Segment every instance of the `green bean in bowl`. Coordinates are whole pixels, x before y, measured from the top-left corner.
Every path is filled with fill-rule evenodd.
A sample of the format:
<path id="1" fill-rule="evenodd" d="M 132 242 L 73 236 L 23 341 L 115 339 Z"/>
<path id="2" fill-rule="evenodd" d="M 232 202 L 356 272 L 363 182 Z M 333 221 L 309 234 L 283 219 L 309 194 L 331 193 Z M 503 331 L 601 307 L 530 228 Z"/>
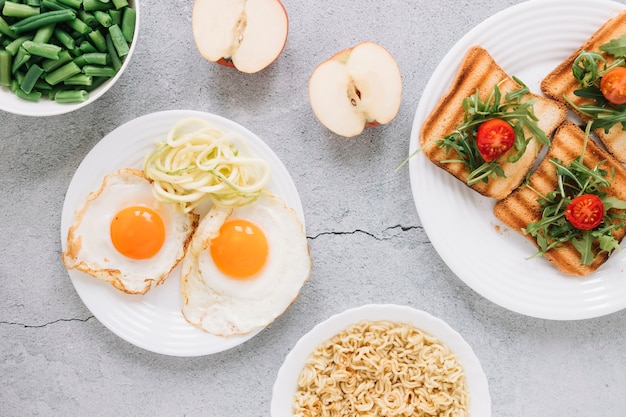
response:
<path id="1" fill-rule="evenodd" d="M 0 0 L 0 110 L 28 116 L 48 116 L 70 112 L 91 103 L 106 92 L 121 75 L 128 63 L 133 52 L 139 26 L 139 0 Z"/>

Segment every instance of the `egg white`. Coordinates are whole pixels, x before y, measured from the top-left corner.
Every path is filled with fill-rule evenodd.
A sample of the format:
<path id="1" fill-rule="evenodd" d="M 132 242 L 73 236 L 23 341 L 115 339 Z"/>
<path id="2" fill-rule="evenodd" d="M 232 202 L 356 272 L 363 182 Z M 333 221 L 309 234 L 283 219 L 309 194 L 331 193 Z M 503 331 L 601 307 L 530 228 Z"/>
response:
<path id="1" fill-rule="evenodd" d="M 265 327 L 285 311 L 294 300 L 310 274 L 312 266 L 306 237 L 302 224 L 293 209 L 287 207 L 282 199 L 264 192 L 256 201 L 246 206 L 230 209 L 214 206 L 201 221 L 193 237 L 188 251 L 182 263 L 181 288 L 184 304 L 182 312 L 188 322 L 210 333 L 222 336 L 245 334 Z M 245 219 L 255 224 L 263 230 L 268 242 L 268 258 L 262 270 L 254 277 L 242 280 L 232 279 L 222 273 L 214 263 L 210 251 L 211 242 L 218 236 L 221 227 L 228 219 Z"/>
<path id="2" fill-rule="evenodd" d="M 132 294 L 145 294 L 152 286 L 163 282 L 184 256 L 192 234 L 198 222 L 198 215 L 184 213 L 175 205 L 157 201 L 153 196 L 151 185 L 140 170 L 122 169 L 105 177 L 100 188 L 90 194 L 76 213 L 75 221 L 68 231 L 67 249 L 63 254 L 63 261 L 68 269 L 76 269 L 108 282 L 121 291 Z M 130 259 L 118 252 L 111 241 L 110 232 L 110 224 L 115 215 L 122 209 L 130 206 L 144 206 L 157 212 L 162 219 L 165 226 L 165 241 L 159 252 L 150 258 L 142 260 Z"/>

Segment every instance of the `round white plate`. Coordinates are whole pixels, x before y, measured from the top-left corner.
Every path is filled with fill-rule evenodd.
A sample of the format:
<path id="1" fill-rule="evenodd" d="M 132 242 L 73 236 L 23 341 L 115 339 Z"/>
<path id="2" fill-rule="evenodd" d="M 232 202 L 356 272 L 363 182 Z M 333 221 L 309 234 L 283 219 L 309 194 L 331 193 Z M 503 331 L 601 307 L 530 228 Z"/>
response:
<path id="1" fill-rule="evenodd" d="M 179 283 L 180 265 L 163 284 L 152 288 L 146 295 L 129 295 L 117 290 L 107 283 L 75 270 L 68 271 L 72 282 L 81 299 L 99 321 L 117 335 L 135 345 L 157 353 L 176 356 L 199 356 L 218 352 L 237 346 L 254 336 L 257 332 L 242 336 L 220 337 L 209 334 L 188 324 L 181 315 L 183 303 Z M 304 226 L 304 213 L 296 187 L 285 166 L 270 148 L 257 136 L 237 123 L 216 115 L 196 111 L 174 110 L 154 113 L 137 118 L 117 128 L 103 138 L 88 154 L 78 167 L 69 186 L 63 208 L 61 224 L 61 234 L 62 250 L 66 248 L 67 232 L 74 220 L 74 215 L 89 192 L 99 188 L 104 176 L 124 167 L 142 168 L 143 157 L 155 148 L 155 143 L 165 138 L 168 131 L 177 121 L 189 117 L 197 117 L 207 120 L 222 130 L 232 132 L 244 138 L 248 143 L 251 153 L 266 160 L 271 168 L 271 177 L 267 187 L 272 193 L 283 198 L 288 205 L 294 209 Z"/>
<path id="2" fill-rule="evenodd" d="M 485 417 L 491 416 L 491 400 L 489 392 L 487 379 L 478 360 L 469 344 L 454 330 L 445 322 L 423 311 L 406 306 L 386 304 L 382 305 L 372 304 L 347 310 L 331 317 L 317 325 L 300 339 L 286 357 L 284 362 L 279 371 L 273 389 L 273 394 L 271 404 L 271 417 L 292 417 L 292 403 L 297 387 L 297 379 L 309 356 L 319 345 L 350 326 L 358 323 L 363 320 L 374 321 L 385 320 L 402 323 L 407 323 L 436 337 L 454 352 L 464 369 L 470 398 L 470 417 L 476 416 Z"/>
<path id="3" fill-rule="evenodd" d="M 493 215 L 494 200 L 481 196 L 432 163 L 423 154 L 419 153 L 409 160 L 411 186 L 414 199 L 421 221 L 432 243 L 442 258 L 454 273 L 478 293 L 503 307 L 522 314 L 545 319 L 568 320 L 591 318 L 614 312 L 626 307 L 626 251 L 616 252 L 598 271 L 584 278 L 565 276 L 544 259 L 527 259 L 537 251 L 531 242 L 516 232 L 504 227 Z M 607 20 L 623 10 L 626 6 L 611 1 L 565 0 L 531 0 L 500 12 L 481 23 L 462 38 L 446 55 L 435 71 L 424 91 L 416 112 L 410 140 L 410 155 L 418 149 L 419 133 L 422 123 L 452 82 L 462 58 L 470 46 L 479 45 L 488 50 L 505 71 L 521 79 L 533 91 L 539 93 L 540 80 L 572 53 Z"/>

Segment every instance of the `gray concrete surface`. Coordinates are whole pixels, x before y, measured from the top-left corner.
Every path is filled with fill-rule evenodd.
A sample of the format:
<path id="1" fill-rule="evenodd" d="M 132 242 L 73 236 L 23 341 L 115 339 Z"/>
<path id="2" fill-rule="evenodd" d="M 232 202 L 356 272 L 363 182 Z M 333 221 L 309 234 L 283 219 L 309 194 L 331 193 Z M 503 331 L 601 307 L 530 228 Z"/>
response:
<path id="1" fill-rule="evenodd" d="M 577 322 L 538 320 L 511 312 L 476 294 L 447 268 L 432 246 L 420 223 L 411 194 L 408 169 L 393 171 L 407 155 L 412 121 L 421 93 L 438 62 L 465 33 L 493 13 L 519 2 L 402 0 L 284 1 L 290 17 L 289 40 L 280 60 L 263 72 L 249 76 L 202 60 L 195 48 L 191 32 L 191 0 L 142 1 L 142 24 L 134 59 L 115 87 L 94 104 L 68 115 L 37 119 L 0 112 L 0 240 L 3 253 L 0 270 L 0 416 L 216 416 L 268 417 L 274 378 L 286 354 L 303 334 L 330 315 L 367 303 L 394 303 L 418 307 L 448 322 L 473 346 L 488 378 L 495 417 L 623 416 L 626 409 L 626 311 Z M 65 192 L 80 161 L 102 137 L 121 124 L 144 114 L 167 109 L 203 110 L 228 117 L 252 130 L 270 145 L 292 174 L 303 202 L 314 272 L 290 310 L 250 341 L 223 353 L 193 358 L 170 357 L 145 351 L 114 335 L 96 320 L 78 297 L 60 259 L 60 221 Z M 400 113 L 391 124 L 373 129 L 354 139 L 337 138 L 317 122 L 308 104 L 307 85 L 311 70 L 329 55 L 366 39 L 381 43 L 396 57 L 403 75 L 404 93 Z"/>

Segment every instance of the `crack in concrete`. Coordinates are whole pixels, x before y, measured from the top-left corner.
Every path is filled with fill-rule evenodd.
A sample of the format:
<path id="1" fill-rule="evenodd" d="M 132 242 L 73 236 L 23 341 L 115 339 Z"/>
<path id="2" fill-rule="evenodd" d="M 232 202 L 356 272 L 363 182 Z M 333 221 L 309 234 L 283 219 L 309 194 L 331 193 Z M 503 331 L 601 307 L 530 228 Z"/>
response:
<path id="1" fill-rule="evenodd" d="M 333 235 L 337 236 L 346 235 L 363 234 L 370 237 L 374 238 L 375 240 L 382 241 L 388 240 L 396 236 L 382 237 L 378 237 L 373 233 L 366 231 L 362 229 L 356 229 L 352 231 L 329 231 L 321 232 L 316 235 L 311 236 L 307 236 L 308 239 L 313 240 L 325 235 Z M 398 229 L 403 232 L 407 232 L 413 230 L 424 229 L 420 226 L 408 226 L 397 225 L 393 226 L 390 226 L 384 229 L 383 233 L 391 230 Z"/>
<path id="2" fill-rule="evenodd" d="M 86 322 L 94 318 L 94 316 L 90 316 L 84 319 L 78 318 L 62 319 L 58 319 L 53 321 L 37 325 L 28 324 L 16 322 L 0 321 L 0 325 L 17 326 L 22 327 L 26 329 L 37 328 L 44 328 L 50 325 L 53 325 L 62 322 Z"/>

